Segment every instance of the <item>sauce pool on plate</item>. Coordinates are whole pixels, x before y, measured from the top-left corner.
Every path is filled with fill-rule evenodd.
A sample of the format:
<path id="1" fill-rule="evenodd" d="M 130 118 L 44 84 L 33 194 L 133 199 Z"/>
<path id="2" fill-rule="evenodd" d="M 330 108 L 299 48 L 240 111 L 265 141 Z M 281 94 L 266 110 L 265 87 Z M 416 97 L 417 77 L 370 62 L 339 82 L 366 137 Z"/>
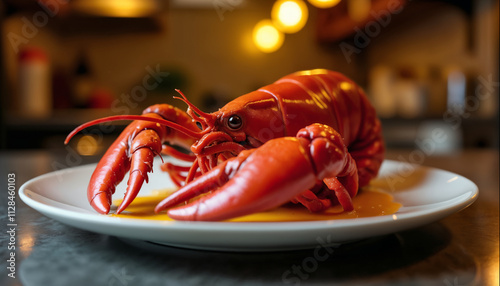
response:
<path id="1" fill-rule="evenodd" d="M 344 212 L 340 205 L 335 206 L 322 213 L 311 213 L 306 208 L 299 204 L 286 204 L 280 207 L 267 211 L 248 215 L 232 219 L 226 221 L 235 222 L 280 222 L 313 221 L 324 220 L 347 219 L 388 215 L 395 214 L 402 205 L 394 201 L 391 195 L 372 187 L 364 187 L 353 200 L 354 210 L 350 212 Z M 167 216 L 166 211 L 157 214 L 154 213 L 155 206 L 167 196 L 173 192 L 172 190 L 153 191 L 150 196 L 137 197 L 122 214 L 111 214 L 112 217 L 152 220 L 173 221 Z M 122 200 L 116 200 L 112 202 L 118 206 Z"/>

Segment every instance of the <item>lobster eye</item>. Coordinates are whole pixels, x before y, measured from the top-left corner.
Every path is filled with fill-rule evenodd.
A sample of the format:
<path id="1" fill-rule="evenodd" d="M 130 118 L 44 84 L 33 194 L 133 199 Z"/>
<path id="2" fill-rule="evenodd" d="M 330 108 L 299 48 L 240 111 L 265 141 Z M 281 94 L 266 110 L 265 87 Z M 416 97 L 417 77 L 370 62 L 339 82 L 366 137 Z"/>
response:
<path id="1" fill-rule="evenodd" d="M 196 121 L 198 122 L 196 122 L 197 127 L 201 130 L 203 130 L 201 122 Z"/>
<path id="2" fill-rule="evenodd" d="M 242 125 L 242 120 L 240 116 L 236 115 L 233 115 L 229 117 L 227 121 L 227 125 L 230 129 L 235 130 L 239 129 Z"/>

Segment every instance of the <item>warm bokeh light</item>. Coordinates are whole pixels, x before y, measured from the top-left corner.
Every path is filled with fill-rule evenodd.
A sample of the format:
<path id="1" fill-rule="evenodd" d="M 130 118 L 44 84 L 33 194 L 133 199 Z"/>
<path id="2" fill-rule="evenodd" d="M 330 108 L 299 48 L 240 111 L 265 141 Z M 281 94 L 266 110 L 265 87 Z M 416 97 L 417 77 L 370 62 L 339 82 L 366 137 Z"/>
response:
<path id="1" fill-rule="evenodd" d="M 97 141 L 93 136 L 87 135 L 82 135 L 84 136 L 80 137 L 78 141 L 76 146 L 76 150 L 80 155 L 87 156 L 95 155 L 97 153 L 98 149 L 98 145 Z"/>
<path id="2" fill-rule="evenodd" d="M 273 6 L 271 13 L 272 20 L 274 25 L 281 31 L 285 33 L 294 33 L 300 31 L 305 25 L 307 21 L 308 15 L 308 11 L 307 6 L 304 1 L 300 0 L 277 0 Z"/>
<path id="3" fill-rule="evenodd" d="M 357 22 L 360 22 L 366 19 L 369 15 L 371 7 L 371 0 L 349 0 L 347 1 L 348 13 L 349 17 L 353 20 Z"/>
<path id="4" fill-rule="evenodd" d="M 18 245 L 22 256 L 27 257 L 31 254 L 34 244 L 35 246 L 36 240 L 36 236 L 35 232 L 33 225 L 29 224 L 23 224 L 23 232 L 19 234 L 19 240 Z"/>
<path id="5" fill-rule="evenodd" d="M 257 23 L 253 31 L 253 40 L 255 45 L 263 52 L 270 53 L 275 51 L 279 49 L 282 45 L 284 40 L 284 35 L 273 25 L 272 20 L 266 19 Z"/>
<path id="6" fill-rule="evenodd" d="M 95 15 L 111 17 L 141 17 L 148 16 L 155 13 L 160 7 L 158 0 L 108 0 L 104 1 L 98 0 L 75 0 L 72 6 L 78 11 Z"/>
<path id="7" fill-rule="evenodd" d="M 339 0 L 308 0 L 313 6 L 324 9 L 326 8 L 330 8 L 336 5 L 341 1 Z"/>

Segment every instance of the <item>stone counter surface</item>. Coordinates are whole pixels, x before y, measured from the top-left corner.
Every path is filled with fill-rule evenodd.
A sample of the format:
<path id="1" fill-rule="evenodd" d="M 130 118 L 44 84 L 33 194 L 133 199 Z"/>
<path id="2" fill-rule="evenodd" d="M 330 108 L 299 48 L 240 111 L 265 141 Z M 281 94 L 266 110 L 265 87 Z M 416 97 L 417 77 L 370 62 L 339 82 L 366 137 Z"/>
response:
<path id="1" fill-rule="evenodd" d="M 414 150 L 389 150 L 386 158 L 440 168 L 463 175 L 477 184 L 479 188 L 479 197 L 473 205 L 440 221 L 417 228 L 393 234 L 347 243 L 335 248 L 325 259 L 317 260 L 313 249 L 281 252 L 249 253 L 202 251 L 163 246 L 94 233 L 67 226 L 44 216 L 24 204 L 18 196 L 17 191 L 23 183 L 32 178 L 59 168 L 69 167 L 98 161 L 96 157 L 69 158 L 67 153 L 51 153 L 43 151 L 16 151 L 0 153 L 0 182 L 2 193 L 0 200 L 1 221 L 0 252 L 0 285 L 10 286 L 67 285 L 77 286 L 84 285 L 120 286 L 141 285 L 441 285 L 445 286 L 472 285 L 499 285 L 499 171 L 498 150 L 468 150 L 451 155 L 422 156 Z M 15 227 L 9 226 L 9 174 L 15 174 Z M 8 269 L 11 249 L 13 232 L 15 247 L 15 268 Z"/>

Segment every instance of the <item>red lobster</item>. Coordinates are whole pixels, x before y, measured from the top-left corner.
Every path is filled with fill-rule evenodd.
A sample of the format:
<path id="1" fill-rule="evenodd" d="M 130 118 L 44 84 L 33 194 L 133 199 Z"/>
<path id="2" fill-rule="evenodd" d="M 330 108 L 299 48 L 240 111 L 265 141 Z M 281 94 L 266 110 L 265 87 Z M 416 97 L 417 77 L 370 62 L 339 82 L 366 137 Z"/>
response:
<path id="1" fill-rule="evenodd" d="M 284 77 L 272 84 L 237 98 L 216 112 L 208 114 L 201 111 L 190 103 L 180 91 L 183 100 L 188 106 L 187 113 L 166 104 L 154 105 L 146 109 L 141 116 L 133 115 L 113 116 L 92 121 L 82 125 L 67 136 L 66 143 L 75 134 L 88 126 L 112 120 L 135 120 L 121 134 L 108 150 L 98 164 L 91 178 L 88 188 L 88 198 L 91 205 L 100 213 L 106 214 L 110 211 L 111 198 L 117 184 L 130 172 L 126 194 L 116 213 L 122 212 L 135 198 L 152 167 L 154 156 L 164 153 L 183 160 L 193 162 L 191 167 L 176 166 L 170 163 L 162 163 L 162 170 L 169 172 L 172 180 L 182 188 L 155 206 L 155 211 L 159 212 L 168 208 L 168 216 L 178 220 L 202 220 L 206 221 L 223 220 L 273 208 L 290 201 L 302 204 L 313 212 L 320 212 L 339 202 L 345 211 L 353 210 L 352 199 L 357 193 L 359 188 L 368 184 L 377 174 L 383 159 L 385 150 L 382 138 L 380 121 L 361 88 L 340 73 L 319 69 L 299 72 Z M 190 155 L 179 151 L 164 143 L 171 144 L 190 149 Z M 192 203 L 174 207 L 202 194 L 206 194 Z"/>

